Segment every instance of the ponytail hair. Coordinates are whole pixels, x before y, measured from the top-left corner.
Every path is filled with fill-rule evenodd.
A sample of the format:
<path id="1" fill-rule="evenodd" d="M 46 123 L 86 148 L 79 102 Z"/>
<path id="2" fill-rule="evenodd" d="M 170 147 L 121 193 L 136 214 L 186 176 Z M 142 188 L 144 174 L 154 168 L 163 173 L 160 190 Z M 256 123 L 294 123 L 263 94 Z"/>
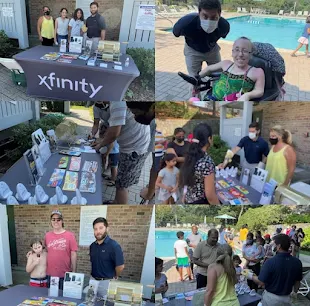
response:
<path id="1" fill-rule="evenodd" d="M 277 125 L 273 127 L 269 130 L 275 132 L 281 136 L 283 142 L 289 145 L 292 145 L 293 141 L 292 140 L 292 135 L 290 131 L 285 129 L 281 126 L 279 125 Z"/>
<path id="2" fill-rule="evenodd" d="M 236 282 L 236 273 L 235 268 L 233 264 L 232 256 L 233 252 L 231 247 L 227 244 L 223 244 L 225 245 L 220 245 L 217 250 L 217 256 L 216 263 L 222 265 L 224 269 L 224 273 L 226 273 L 230 286 L 234 287 L 234 286 Z"/>
<path id="3" fill-rule="evenodd" d="M 210 146 L 209 138 L 212 137 L 212 130 L 210 126 L 206 123 L 202 123 L 197 125 L 194 129 L 193 134 L 193 139 L 191 143 L 183 165 L 180 172 L 180 186 L 193 186 L 195 183 L 195 179 L 194 175 L 195 171 L 195 166 L 198 160 L 202 158 L 206 153 L 201 149 L 209 144 Z"/>

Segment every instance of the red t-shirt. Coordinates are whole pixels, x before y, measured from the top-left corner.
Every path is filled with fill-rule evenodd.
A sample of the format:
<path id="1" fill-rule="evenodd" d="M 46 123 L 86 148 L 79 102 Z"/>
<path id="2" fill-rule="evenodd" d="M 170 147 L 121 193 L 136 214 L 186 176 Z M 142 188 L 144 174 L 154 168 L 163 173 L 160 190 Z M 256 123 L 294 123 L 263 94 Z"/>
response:
<path id="1" fill-rule="evenodd" d="M 47 275 L 52 276 L 63 278 L 66 272 L 72 272 L 71 265 L 71 251 L 78 251 L 78 246 L 75 237 L 73 233 L 69 231 L 65 231 L 64 233 L 58 234 L 53 233 L 55 232 L 50 232 L 46 233 L 45 238 L 45 245 L 47 249 Z"/>

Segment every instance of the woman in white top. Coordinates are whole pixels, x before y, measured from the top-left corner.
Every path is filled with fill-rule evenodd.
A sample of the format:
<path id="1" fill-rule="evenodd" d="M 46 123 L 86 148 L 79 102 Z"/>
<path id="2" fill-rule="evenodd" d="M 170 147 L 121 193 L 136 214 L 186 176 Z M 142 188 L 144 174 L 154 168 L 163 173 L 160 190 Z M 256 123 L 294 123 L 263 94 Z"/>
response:
<path id="1" fill-rule="evenodd" d="M 69 20 L 67 17 L 68 11 L 66 8 L 62 8 L 60 11 L 60 17 L 57 18 L 55 22 L 55 31 L 54 36 L 55 44 L 59 44 L 61 43 L 61 39 L 66 39 L 68 43 L 68 30 Z"/>
<path id="2" fill-rule="evenodd" d="M 82 28 L 84 24 L 84 14 L 82 9 L 78 8 L 74 11 L 73 17 L 70 21 L 69 24 L 69 42 L 71 37 L 72 36 L 83 36 L 83 33 Z"/>

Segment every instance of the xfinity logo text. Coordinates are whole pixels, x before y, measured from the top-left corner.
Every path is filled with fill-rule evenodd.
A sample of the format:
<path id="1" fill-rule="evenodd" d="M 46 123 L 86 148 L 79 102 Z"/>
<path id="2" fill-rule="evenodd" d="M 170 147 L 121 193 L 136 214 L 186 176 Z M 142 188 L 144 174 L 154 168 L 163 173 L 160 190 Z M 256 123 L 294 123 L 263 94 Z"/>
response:
<path id="1" fill-rule="evenodd" d="M 91 93 L 88 98 L 92 98 L 104 87 L 101 85 L 96 88 L 95 88 L 93 84 L 85 82 L 85 78 L 84 78 L 80 81 L 72 81 L 68 79 L 59 78 L 55 78 L 55 74 L 56 73 L 52 72 L 48 76 L 44 76 L 38 75 L 38 76 L 40 80 L 39 86 L 44 85 L 50 90 L 54 87 L 65 89 L 69 89 L 73 91 L 78 91 L 83 90 L 81 91 L 87 94 Z"/>

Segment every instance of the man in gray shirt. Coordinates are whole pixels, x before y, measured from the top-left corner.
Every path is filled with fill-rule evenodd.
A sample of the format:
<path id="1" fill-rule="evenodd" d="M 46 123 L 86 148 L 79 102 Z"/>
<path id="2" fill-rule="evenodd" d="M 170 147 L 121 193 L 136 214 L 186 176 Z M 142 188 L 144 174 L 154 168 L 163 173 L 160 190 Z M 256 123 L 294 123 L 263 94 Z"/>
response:
<path id="1" fill-rule="evenodd" d="M 198 231 L 198 227 L 195 225 L 193 225 L 192 228 L 192 233 L 188 235 L 186 241 L 189 247 L 189 252 L 191 263 L 190 262 L 191 269 L 193 276 L 194 279 L 195 277 L 193 270 L 194 265 L 193 260 L 193 254 L 195 249 L 199 243 L 203 240 L 202 237 Z"/>
<path id="2" fill-rule="evenodd" d="M 203 241 L 198 244 L 194 251 L 193 258 L 193 262 L 198 266 L 196 278 L 197 282 L 197 289 L 203 288 L 207 286 L 207 274 L 208 266 L 216 261 L 217 257 L 217 250 L 220 245 L 218 242 L 218 232 L 215 228 L 208 231 L 208 237 L 206 241 Z"/>

